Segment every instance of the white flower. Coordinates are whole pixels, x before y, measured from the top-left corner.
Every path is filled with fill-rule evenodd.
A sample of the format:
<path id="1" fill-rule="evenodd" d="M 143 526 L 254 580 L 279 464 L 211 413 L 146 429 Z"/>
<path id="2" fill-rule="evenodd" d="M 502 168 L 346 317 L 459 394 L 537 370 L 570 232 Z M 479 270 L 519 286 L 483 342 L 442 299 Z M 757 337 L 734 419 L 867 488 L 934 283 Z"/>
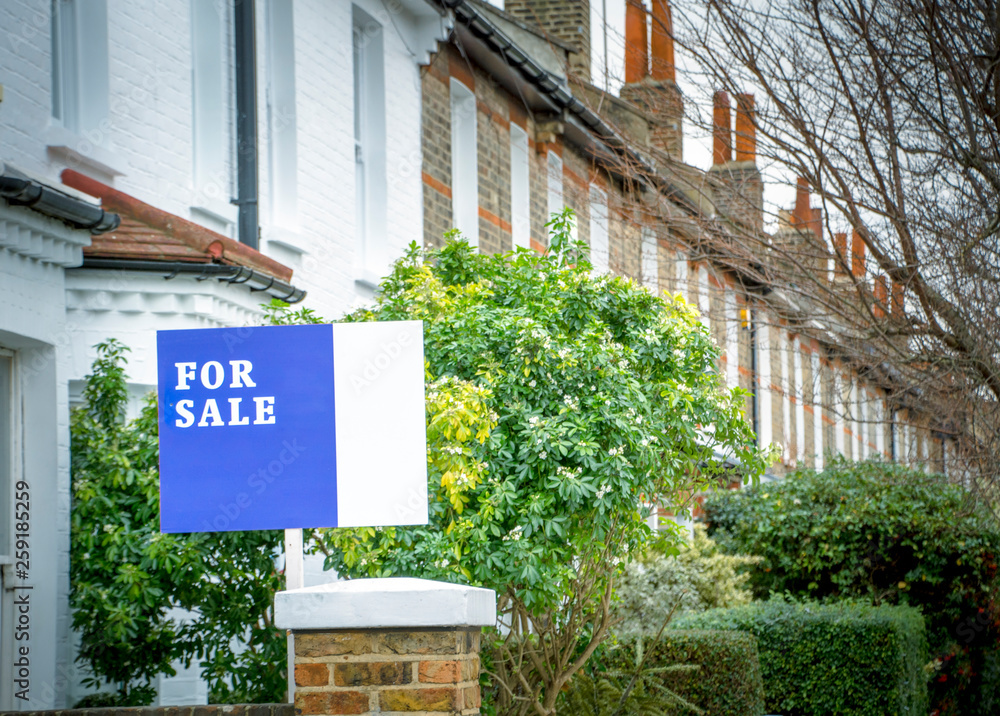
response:
<path id="1" fill-rule="evenodd" d="M 509 533 L 502 538 L 503 541 L 513 541 L 515 542 L 520 541 L 522 535 L 523 529 L 519 524 L 513 528 Z"/>
<path id="2" fill-rule="evenodd" d="M 536 382 L 533 378 L 528 384 L 529 387 L 532 388 L 536 387 Z"/>
<path id="3" fill-rule="evenodd" d="M 540 454 L 539 457 L 543 460 L 547 458 L 547 452 L 543 450 Z"/>
<path id="4" fill-rule="evenodd" d="M 610 486 L 606 485 L 602 485 L 599 489 L 596 494 L 596 499 L 602 499 L 606 495 L 611 492 Z"/>

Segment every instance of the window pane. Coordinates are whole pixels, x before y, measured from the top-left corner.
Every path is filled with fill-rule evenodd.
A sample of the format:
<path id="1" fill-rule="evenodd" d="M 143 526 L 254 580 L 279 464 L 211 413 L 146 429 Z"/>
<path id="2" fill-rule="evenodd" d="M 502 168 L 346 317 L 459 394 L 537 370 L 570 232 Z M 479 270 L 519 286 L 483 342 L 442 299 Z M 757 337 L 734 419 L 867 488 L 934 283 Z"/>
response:
<path id="1" fill-rule="evenodd" d="M 530 205 L 528 135 L 521 127 L 511 123 L 510 128 L 511 173 L 511 222 L 513 243 L 514 247 L 530 247 Z"/>
<path id="2" fill-rule="evenodd" d="M 475 96 L 472 91 L 453 77 L 450 82 L 451 102 L 452 144 L 452 185 L 453 223 L 472 246 L 478 246 L 478 166 L 477 143 L 477 113 Z"/>

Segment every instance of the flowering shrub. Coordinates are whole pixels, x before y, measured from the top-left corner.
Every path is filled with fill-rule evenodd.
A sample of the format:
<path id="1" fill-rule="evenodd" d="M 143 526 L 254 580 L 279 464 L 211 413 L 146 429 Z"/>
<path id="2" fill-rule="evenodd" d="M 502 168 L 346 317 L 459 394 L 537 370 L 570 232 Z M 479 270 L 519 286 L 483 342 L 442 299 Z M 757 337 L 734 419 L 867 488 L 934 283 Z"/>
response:
<path id="1" fill-rule="evenodd" d="M 570 240 L 570 213 L 554 218 L 548 255 L 525 250 L 501 256 L 483 256 L 459 239 L 426 254 L 414 246 L 383 283 L 375 306 L 348 317 L 356 321 L 423 319 L 428 377 L 428 452 L 431 522 L 426 526 L 326 531 L 319 536 L 328 567 L 346 576 L 407 575 L 484 585 L 498 591 L 502 627 L 488 646 L 487 710 L 509 713 L 554 713 L 557 694 L 607 636 L 613 583 L 625 565 L 653 536 L 645 523 L 652 501 L 667 500 L 730 479 L 720 458 L 735 458 L 751 480 L 763 470 L 763 460 L 741 411 L 743 393 L 725 389 L 715 371 L 718 350 L 693 309 L 679 299 L 659 299 L 627 278 L 592 275 L 585 248 Z"/>

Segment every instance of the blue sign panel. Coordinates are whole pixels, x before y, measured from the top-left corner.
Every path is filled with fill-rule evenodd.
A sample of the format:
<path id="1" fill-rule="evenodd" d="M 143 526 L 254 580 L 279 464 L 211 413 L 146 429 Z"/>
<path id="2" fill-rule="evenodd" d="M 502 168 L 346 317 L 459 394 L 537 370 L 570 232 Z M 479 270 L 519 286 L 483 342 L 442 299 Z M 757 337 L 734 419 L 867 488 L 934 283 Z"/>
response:
<path id="1" fill-rule="evenodd" d="M 161 331 L 157 332 L 161 503 L 161 528 L 163 533 L 328 527 L 338 526 L 336 412 L 332 326 L 328 325 Z"/>

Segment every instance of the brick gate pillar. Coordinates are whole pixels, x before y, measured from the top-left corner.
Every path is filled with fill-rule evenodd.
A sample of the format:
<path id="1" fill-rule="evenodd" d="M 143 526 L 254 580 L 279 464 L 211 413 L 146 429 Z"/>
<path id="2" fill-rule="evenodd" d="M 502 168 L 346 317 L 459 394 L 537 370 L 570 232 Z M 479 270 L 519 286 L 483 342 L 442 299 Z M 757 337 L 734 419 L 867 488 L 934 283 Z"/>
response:
<path id="1" fill-rule="evenodd" d="M 411 578 L 353 580 L 280 592 L 275 597 L 275 624 L 279 627 L 292 630 L 294 637 L 295 712 L 300 715 L 369 714 L 388 712 L 479 715 L 480 628 L 495 625 L 496 594 L 491 590 Z"/>

